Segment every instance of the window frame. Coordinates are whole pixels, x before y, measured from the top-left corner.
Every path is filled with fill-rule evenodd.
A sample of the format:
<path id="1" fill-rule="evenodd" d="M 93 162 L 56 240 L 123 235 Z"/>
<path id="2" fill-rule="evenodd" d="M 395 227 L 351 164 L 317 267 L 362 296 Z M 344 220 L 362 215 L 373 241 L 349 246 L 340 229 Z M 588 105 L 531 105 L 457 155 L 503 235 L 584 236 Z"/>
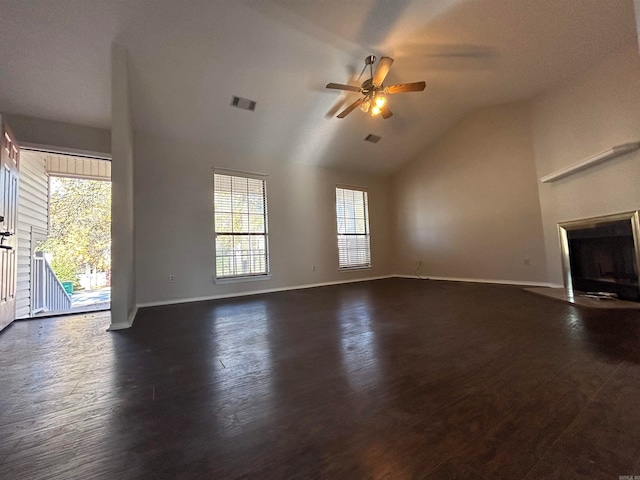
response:
<path id="1" fill-rule="evenodd" d="M 212 213 L 214 240 L 213 244 L 214 254 L 214 284 L 247 282 L 252 281 L 267 280 L 271 278 L 270 269 L 269 241 L 268 218 L 267 185 L 267 176 L 252 173 L 225 169 L 213 168 L 213 209 Z M 216 175 L 230 177 L 232 182 L 234 177 L 246 180 L 258 180 L 262 182 L 263 198 L 263 208 L 262 214 L 264 221 L 264 233 L 241 232 L 218 232 L 216 225 Z M 265 248 L 264 254 L 265 266 L 265 273 L 237 274 L 235 271 L 233 275 L 219 276 L 218 267 L 218 256 L 217 239 L 219 235 L 256 236 L 263 236 Z"/>
<path id="2" fill-rule="evenodd" d="M 337 184 L 335 188 L 335 215 L 336 237 L 338 252 L 338 271 L 349 271 L 371 269 L 373 264 L 371 250 L 371 231 L 370 224 L 369 201 L 369 190 L 364 187 L 355 186 L 351 185 Z M 338 211 L 338 189 L 364 193 L 364 215 L 365 235 L 367 240 L 368 258 L 368 263 L 364 264 L 358 264 L 341 266 L 340 261 L 340 237 L 345 235 L 360 236 L 364 234 L 355 233 L 343 234 L 339 233 L 338 220 L 339 222 Z M 356 220 L 355 215 L 352 219 Z"/>

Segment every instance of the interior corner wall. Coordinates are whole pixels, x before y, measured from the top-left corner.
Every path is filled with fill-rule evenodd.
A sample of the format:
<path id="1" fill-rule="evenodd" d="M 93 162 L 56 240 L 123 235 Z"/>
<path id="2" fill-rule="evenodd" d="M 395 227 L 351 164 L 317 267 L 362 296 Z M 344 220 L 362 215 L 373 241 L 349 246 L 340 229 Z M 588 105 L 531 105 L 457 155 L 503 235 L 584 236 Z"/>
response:
<path id="1" fill-rule="evenodd" d="M 395 270 L 397 274 L 457 279 L 544 283 L 547 277 L 543 235 L 532 141 L 529 103 L 521 102 L 488 107 L 471 113 L 393 177 L 392 187 L 395 209 Z"/>
<path id="2" fill-rule="evenodd" d="M 5 117 L 19 142 L 64 148 L 74 150 L 80 150 L 108 154 L 111 150 L 111 135 L 109 129 L 104 129 L 55 121 L 15 114 L 6 114 Z"/>
<path id="3" fill-rule="evenodd" d="M 111 329 L 130 327 L 136 307 L 135 284 L 135 245 L 134 222 L 134 132 L 128 76 L 128 56 L 126 50 L 115 43 L 112 48 L 112 132 L 111 136 L 112 176 L 112 252 Z"/>
<path id="4" fill-rule="evenodd" d="M 341 282 L 389 275 L 391 271 L 389 256 L 389 199 L 386 179 L 272 158 L 233 158 L 221 146 L 184 143 L 137 132 L 135 178 L 137 299 L 140 305 L 186 301 L 319 284 Z M 270 279 L 216 285 L 213 222 L 213 167 L 266 174 L 269 243 Z M 368 188 L 369 193 L 372 269 L 339 272 L 336 230 L 335 188 L 338 183 Z"/>
<path id="5" fill-rule="evenodd" d="M 533 136 L 538 177 L 542 177 L 617 145 L 640 140 L 640 64 L 637 41 L 633 41 L 607 57 L 602 63 L 576 80 L 542 95 L 532 102 Z M 540 184 L 540 199 L 550 281 L 562 284 L 562 268 L 557 223 L 640 209 L 640 152 L 636 151 L 587 169 L 551 183 Z"/>

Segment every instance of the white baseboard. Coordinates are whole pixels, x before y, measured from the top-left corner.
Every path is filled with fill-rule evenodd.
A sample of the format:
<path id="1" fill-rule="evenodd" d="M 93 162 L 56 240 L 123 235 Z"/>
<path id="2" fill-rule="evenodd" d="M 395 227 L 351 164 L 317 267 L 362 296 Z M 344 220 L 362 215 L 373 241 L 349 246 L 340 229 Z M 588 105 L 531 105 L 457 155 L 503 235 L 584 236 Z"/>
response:
<path id="1" fill-rule="evenodd" d="M 534 287 L 564 288 L 563 285 L 547 282 L 538 282 L 514 280 L 479 279 L 473 278 L 447 277 L 433 276 L 423 275 L 419 276 L 415 275 L 400 275 L 398 274 L 394 277 L 404 278 L 408 278 L 428 280 L 448 281 L 459 282 L 480 283 L 497 284 L 510 285 Z"/>
<path id="2" fill-rule="evenodd" d="M 368 281 L 391 278 L 396 275 L 386 275 L 384 276 L 379 276 L 347 280 L 326 282 L 310 284 L 306 284 L 287 287 L 282 287 L 241 292 L 198 297 L 194 297 L 171 300 L 141 303 L 137 305 L 136 309 L 139 308 L 178 304 L 238 297 L 295 290 L 342 284 L 354 283 Z"/>
<path id="3" fill-rule="evenodd" d="M 498 284 L 536 287 L 565 288 L 561 285 L 547 282 L 540 282 L 505 280 L 483 279 L 448 277 L 441 277 L 393 274 L 389 275 L 361 278 L 349 280 L 335 281 L 317 283 L 257 290 L 198 297 L 193 297 L 162 301 L 148 302 L 137 304 L 129 316 L 128 322 L 112 323 L 108 329 L 110 331 L 130 328 L 133 324 L 136 314 L 140 308 L 188 303 L 229 298 L 233 298 L 263 294 L 312 288 L 318 287 L 353 283 L 392 278 L 405 278 L 429 280 Z"/>
<path id="4" fill-rule="evenodd" d="M 128 317 L 128 323 L 130 327 L 132 326 L 139 308 L 136 304 L 132 310 Z"/>
<path id="5" fill-rule="evenodd" d="M 131 325 L 127 322 L 121 322 L 119 323 L 113 323 L 108 327 L 107 331 L 113 331 L 127 329 L 131 327 Z"/>
<path id="6" fill-rule="evenodd" d="M 136 305 L 130 313 L 126 322 L 111 323 L 107 331 L 113 331 L 127 329 L 132 326 L 139 307 Z"/>
<path id="7" fill-rule="evenodd" d="M 558 288 L 565 289 L 565 286 L 562 284 L 558 284 L 550 282 L 545 282 L 547 283 L 543 283 L 536 285 L 538 286 L 552 288 Z"/>

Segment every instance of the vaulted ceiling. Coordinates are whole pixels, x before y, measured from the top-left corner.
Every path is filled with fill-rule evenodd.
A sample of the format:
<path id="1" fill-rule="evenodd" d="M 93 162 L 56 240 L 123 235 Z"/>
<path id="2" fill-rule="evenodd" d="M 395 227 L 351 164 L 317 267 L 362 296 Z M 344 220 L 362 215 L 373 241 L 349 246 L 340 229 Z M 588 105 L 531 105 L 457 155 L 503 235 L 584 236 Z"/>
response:
<path id="1" fill-rule="evenodd" d="M 179 142 L 217 145 L 234 157 L 271 157 L 388 175 L 415 156 L 465 114 L 481 106 L 529 98 L 584 71 L 611 52 L 636 38 L 634 0 L 215 0 L 0 0 L 0 110 L 85 125 L 110 128 L 110 47 L 114 40 L 129 50 L 135 127 L 139 132 Z M 369 53 L 396 58 L 386 84 L 426 80 L 426 91 L 390 97 L 394 116 L 387 120 L 355 111 L 345 119 L 335 119 L 335 114 L 358 97 L 355 93 L 344 94 L 323 88 L 327 82 L 355 83 Z M 230 108 L 232 94 L 258 101 L 255 113 Z M 369 132 L 383 137 L 376 145 L 362 141 Z"/>

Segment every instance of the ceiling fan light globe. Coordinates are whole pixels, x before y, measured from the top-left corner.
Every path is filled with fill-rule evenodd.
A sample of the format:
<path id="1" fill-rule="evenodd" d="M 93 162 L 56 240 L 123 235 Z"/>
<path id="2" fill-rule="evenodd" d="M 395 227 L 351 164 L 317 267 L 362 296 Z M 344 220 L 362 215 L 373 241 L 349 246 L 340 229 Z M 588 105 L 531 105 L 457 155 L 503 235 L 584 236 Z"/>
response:
<path id="1" fill-rule="evenodd" d="M 369 110 L 370 106 L 370 102 L 368 100 L 364 102 L 360 105 L 360 109 L 364 112 L 367 113 Z"/>
<path id="2" fill-rule="evenodd" d="M 376 105 L 371 108 L 371 115 L 373 116 L 377 115 L 381 113 L 381 108 Z"/>
<path id="3" fill-rule="evenodd" d="M 376 96 L 375 101 L 375 106 L 379 108 L 380 110 L 386 103 L 386 98 L 381 96 Z"/>

